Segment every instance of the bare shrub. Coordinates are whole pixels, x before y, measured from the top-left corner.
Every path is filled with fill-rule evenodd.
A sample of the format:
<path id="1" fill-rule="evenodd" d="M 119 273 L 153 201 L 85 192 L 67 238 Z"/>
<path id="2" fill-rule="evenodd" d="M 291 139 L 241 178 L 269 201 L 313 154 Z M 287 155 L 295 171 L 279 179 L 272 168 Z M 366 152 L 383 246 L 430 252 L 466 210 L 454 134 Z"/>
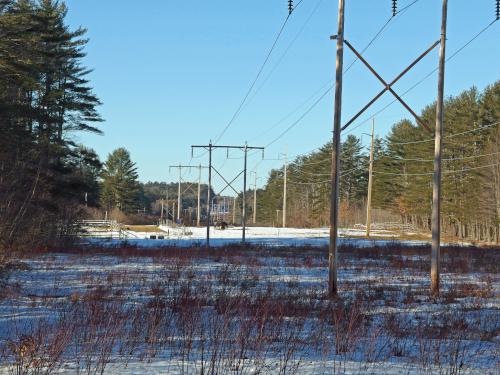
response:
<path id="1" fill-rule="evenodd" d="M 4 355 L 10 364 L 10 372 L 16 375 L 20 375 L 51 374 L 56 372 L 63 366 L 62 356 L 71 339 L 71 334 L 68 328 L 68 321 L 64 319 L 51 323 L 46 320 L 40 320 L 34 326 L 24 330 L 15 337 L 7 341 Z"/>

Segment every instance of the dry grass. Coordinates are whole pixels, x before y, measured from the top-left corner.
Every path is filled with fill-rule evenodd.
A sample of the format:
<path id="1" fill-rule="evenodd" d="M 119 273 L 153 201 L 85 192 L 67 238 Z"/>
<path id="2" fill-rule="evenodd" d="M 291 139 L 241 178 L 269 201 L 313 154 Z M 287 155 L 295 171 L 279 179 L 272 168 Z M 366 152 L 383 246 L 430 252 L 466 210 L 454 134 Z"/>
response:
<path id="1" fill-rule="evenodd" d="M 126 225 L 124 228 L 131 231 L 136 232 L 142 232 L 153 233 L 164 232 L 158 226 L 152 225 Z"/>

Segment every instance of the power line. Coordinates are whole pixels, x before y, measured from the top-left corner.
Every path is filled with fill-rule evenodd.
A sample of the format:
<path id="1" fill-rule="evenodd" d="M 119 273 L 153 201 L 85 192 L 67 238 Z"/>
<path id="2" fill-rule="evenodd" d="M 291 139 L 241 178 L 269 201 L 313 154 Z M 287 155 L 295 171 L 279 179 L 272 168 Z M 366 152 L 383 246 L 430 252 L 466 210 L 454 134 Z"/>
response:
<path id="1" fill-rule="evenodd" d="M 251 102 L 264 86 L 273 74 L 274 72 L 284 59 L 288 53 L 292 46 L 303 32 L 313 16 L 317 11 L 324 0 L 319 0 L 314 8 L 307 18 L 299 31 L 288 45 L 285 50 L 279 58 L 277 62 L 274 64 L 269 73 L 264 79 L 260 85 L 254 92 L 251 98 L 247 102 L 245 106 L 250 102 Z"/>
<path id="2" fill-rule="evenodd" d="M 500 152 L 496 152 L 494 153 L 475 155 L 462 157 L 448 158 L 442 158 L 443 161 L 454 161 L 467 160 L 496 155 L 500 154 Z M 383 158 L 384 157 L 399 161 L 420 162 L 432 162 L 435 160 L 431 159 L 422 159 L 414 158 L 416 159 L 408 158 L 404 158 L 394 157 L 387 155 L 383 155 Z"/>
<path id="3" fill-rule="evenodd" d="M 271 47 L 267 53 L 265 58 L 259 69 L 257 74 L 251 84 L 235 112 L 228 123 L 224 128 L 222 132 L 216 137 L 214 144 L 217 144 L 241 112 L 245 103 L 247 100 L 256 83 L 260 77 L 262 73 L 284 30 L 292 14 L 295 10 L 302 2 L 303 0 L 298 2 L 293 10 L 291 10 L 285 18 L 271 46 Z"/>
<path id="4" fill-rule="evenodd" d="M 467 131 L 448 135 L 443 138 L 451 138 L 481 130 L 484 130 L 493 126 L 500 124 L 500 121 L 498 122 Z M 455 161 L 472 159 L 500 154 L 500 152 L 494 153 L 478 155 L 468 156 L 457 158 L 443 158 L 442 161 Z M 433 162 L 433 159 L 422 159 L 414 158 L 416 159 L 394 157 L 387 155 L 382 155 L 384 157 L 399 161 L 418 162 Z M 296 162 L 299 167 L 322 164 L 331 161 L 330 157 L 317 161 L 308 163 L 304 163 Z M 413 142 L 407 142 L 405 143 L 391 143 L 391 145 L 411 144 Z M 424 142 L 433 141 L 433 139 L 429 139 Z M 416 143 L 421 143 L 425 141 L 416 141 Z"/>
<path id="5" fill-rule="evenodd" d="M 289 184 L 296 185 L 317 185 L 331 183 L 331 180 L 324 180 L 326 181 L 314 182 L 289 182 Z"/>
<path id="6" fill-rule="evenodd" d="M 268 147 L 276 142 L 302 121 L 302 119 L 310 113 L 333 88 L 333 83 L 330 81 L 324 85 L 295 109 L 262 133 L 253 139 L 254 140 L 264 135 L 279 125 L 305 105 L 308 102 L 313 98 L 327 86 L 327 88 L 313 104 L 295 121 L 277 137 L 265 147 Z M 399 11 L 385 22 L 367 44 L 361 51 L 361 55 L 380 37 L 389 24 L 396 16 L 404 13 L 408 9 L 420 0 L 415 0 Z M 356 56 L 344 71 L 343 74 L 346 74 L 358 60 Z"/>
<path id="7" fill-rule="evenodd" d="M 462 135 L 468 134 L 479 131 L 485 130 L 497 125 L 500 124 L 500 120 L 496 122 L 491 124 L 485 125 L 481 125 L 480 127 L 466 131 L 452 134 L 442 137 L 447 139 L 456 137 Z M 417 144 L 429 142 L 433 142 L 435 138 L 429 138 L 429 139 L 413 141 L 403 142 L 392 142 L 389 144 L 394 145 L 402 145 Z"/>
<path id="8" fill-rule="evenodd" d="M 492 127 L 496 125 L 500 124 L 500 120 L 498 122 L 482 126 L 478 128 L 458 133 L 451 134 L 444 137 L 448 139 L 478 131 L 484 130 Z M 302 167 L 321 164 L 326 163 L 331 161 L 329 155 L 327 158 L 317 161 L 300 163 L 302 162 L 294 162 L 298 167 Z M 447 158 L 441 159 L 444 161 L 454 161 L 472 159 L 482 157 L 491 156 L 496 154 L 500 154 L 500 153 L 495 153 L 479 155 L 457 158 Z M 394 157 L 387 155 L 383 155 L 383 157 L 387 157 L 399 161 L 429 162 L 435 161 L 432 159 L 409 159 Z M 434 139 L 426 139 L 426 140 L 398 143 L 391 143 L 391 145 L 403 145 L 417 143 L 421 143 L 425 142 L 434 141 Z M 309 153 L 322 149 L 326 146 L 322 146 L 307 153 Z M 300 154 L 291 159 L 295 159 L 304 154 Z M 320 175 L 313 173 L 308 173 L 310 175 Z M 415 174 L 418 175 L 428 175 L 425 173 L 423 174 Z M 323 175 L 330 175 L 328 174 L 320 174 Z M 382 172 L 376 172 L 380 174 Z M 305 173 L 307 172 L 301 172 L 301 173 Z"/>
<path id="9" fill-rule="evenodd" d="M 484 165 L 480 166 L 465 168 L 457 170 L 445 170 L 441 173 L 446 174 L 450 174 L 466 172 L 468 171 L 488 168 L 498 166 L 500 166 L 500 163 L 496 163 L 494 164 Z M 435 173 L 431 172 L 415 173 L 401 173 L 385 172 L 375 171 L 372 173 L 384 175 L 405 176 L 431 176 Z"/>
<path id="10" fill-rule="evenodd" d="M 447 170 L 443 171 L 444 174 L 448 174 L 461 173 L 473 170 L 476 170 L 500 166 L 500 163 L 491 164 L 473 167 L 459 169 L 457 170 Z M 432 176 L 434 172 L 410 173 L 403 173 L 389 172 L 373 171 L 374 174 L 384 175 L 399 176 Z M 312 182 L 296 182 L 290 181 L 289 184 L 302 185 L 313 185 L 329 183 L 332 181 L 330 180 L 324 180 L 326 181 Z M 352 173 L 357 170 L 361 169 L 366 167 L 357 167 L 343 173 L 340 177 L 344 177 Z"/>
<path id="11" fill-rule="evenodd" d="M 323 164 L 323 163 L 331 161 L 331 156 L 328 156 L 328 157 L 322 160 L 316 161 L 317 162 L 304 163 L 300 163 L 300 166 L 307 166 Z"/>
<path id="12" fill-rule="evenodd" d="M 333 86 L 331 82 L 328 82 L 322 86 L 298 106 L 293 110 L 265 130 L 251 140 L 255 140 L 263 136 L 273 130 L 278 126 L 284 122 L 290 117 L 297 112 L 313 99 L 327 87 L 327 92 L 322 94 L 320 100 L 329 92 L 330 92 Z M 309 113 L 312 108 L 310 108 L 305 112 Z M 316 103 L 311 107 L 313 107 L 318 103 Z"/>
<path id="13" fill-rule="evenodd" d="M 280 139 L 287 133 L 297 125 L 299 124 L 301 120 L 308 115 L 325 96 L 331 91 L 332 87 L 329 87 L 308 109 L 295 121 L 287 128 L 277 137 L 270 142 L 265 146 L 266 148 L 277 142 Z"/>
<path id="14" fill-rule="evenodd" d="M 397 16 L 402 14 L 412 6 L 416 3 L 420 1 L 421 0 L 415 0 L 400 10 L 395 12 L 392 16 L 387 19 L 387 20 L 378 31 L 375 35 L 369 42 L 361 51 L 361 54 L 363 54 L 378 38 L 383 32 L 386 28 L 395 18 Z M 348 72 L 350 69 L 359 59 L 357 56 L 349 65 L 344 72 L 344 74 Z"/>
<path id="15" fill-rule="evenodd" d="M 328 85 L 327 90 L 323 92 L 317 100 L 295 121 L 277 137 L 273 141 L 269 143 L 266 147 L 268 147 L 276 142 L 291 130 L 302 121 L 302 119 L 310 113 L 333 88 L 333 83 L 330 82 L 322 86 L 322 88 Z M 386 21 L 368 43 L 361 51 L 361 55 L 376 41 L 394 18 L 396 16 L 392 16 Z M 404 8 L 397 12 L 397 15 L 401 14 L 412 6 L 420 0 L 415 0 Z M 357 56 L 342 73 L 346 74 L 358 60 Z M 308 99 L 291 113 L 292 114 L 302 107 L 306 103 L 311 99 Z M 268 129 L 264 132 L 267 133 Z M 312 97 L 315 97 L 314 93 Z M 277 124 L 272 127 L 274 128 Z"/>
<path id="16" fill-rule="evenodd" d="M 328 180 L 316 182 L 298 182 L 288 181 L 289 184 L 298 185 L 315 185 L 322 184 L 331 183 L 331 179 Z M 351 174 L 357 170 L 362 169 L 367 167 L 364 166 L 362 167 L 357 167 L 352 169 L 345 172 L 340 175 L 340 178 L 342 178 Z"/>
<path id="17" fill-rule="evenodd" d="M 319 104 L 324 97 L 330 92 L 333 86 L 329 83 L 330 85 L 313 104 L 306 109 L 306 111 L 283 132 L 265 147 L 268 147 L 276 142 L 297 125 L 306 115 L 310 113 L 315 106 Z M 497 20 L 494 20 L 476 34 L 447 58 L 447 62 L 455 57 L 481 35 L 489 29 Z M 346 134 L 350 133 L 370 120 L 370 119 L 386 110 L 391 105 L 397 101 L 393 99 L 393 101 L 359 124 L 349 130 Z M 275 124 L 272 128 L 276 127 L 311 100 L 316 95 L 317 91 L 297 108 Z M 410 92 L 436 72 L 438 68 L 434 69 L 419 81 L 412 86 L 400 96 L 403 96 Z M 389 24 L 392 17 L 383 24 L 381 28 L 364 49 L 363 52 L 376 40 Z M 466 134 L 481 130 L 480 128 L 447 136 L 443 138 L 452 138 L 452 137 Z M 401 145 L 434 141 L 434 139 L 428 139 L 430 140 L 408 142 L 394 143 L 394 145 Z M 397 13 L 401 13 L 420 0 L 415 0 Z M 357 59 L 355 59 L 348 67 L 345 72 L 347 72 Z M 310 153 L 320 149 L 325 146 L 322 146 L 309 152 Z M 490 127 L 499 123 L 497 123 L 486 126 Z M 304 154 L 300 154 L 295 157 L 296 158 Z M 316 163 L 326 162 L 327 160 Z M 325 85 L 320 89 L 323 89 Z M 382 172 L 376 172 L 380 174 Z"/>

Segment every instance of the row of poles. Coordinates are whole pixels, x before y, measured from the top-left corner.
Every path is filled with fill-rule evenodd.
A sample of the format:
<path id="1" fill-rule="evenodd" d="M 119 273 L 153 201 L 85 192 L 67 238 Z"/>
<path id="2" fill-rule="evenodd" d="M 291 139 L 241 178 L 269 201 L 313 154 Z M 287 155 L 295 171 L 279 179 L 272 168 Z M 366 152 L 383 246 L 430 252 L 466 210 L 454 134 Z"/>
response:
<path id="1" fill-rule="evenodd" d="M 438 45 L 440 46 L 438 76 L 438 90 L 436 106 L 435 147 L 433 182 L 432 213 L 431 284 L 431 293 L 435 296 L 439 295 L 440 281 L 440 243 L 441 233 L 440 222 L 442 165 L 441 160 L 444 111 L 444 86 L 448 0 L 442 0 L 441 32 L 440 39 L 436 42 L 416 59 L 393 80 L 389 83 L 385 81 L 354 47 L 344 38 L 345 0 L 339 0 L 338 13 L 338 34 L 330 38 L 336 40 L 336 63 L 334 107 L 332 160 L 331 169 L 331 189 L 330 228 L 328 293 L 330 297 L 335 297 L 338 292 L 338 276 L 337 272 L 338 254 L 338 241 L 340 162 L 341 131 L 345 130 L 348 126 L 386 92 L 390 92 L 415 118 L 418 124 L 430 131 L 430 127 L 426 125 L 410 107 L 394 90 L 392 86 L 424 57 Z M 208 172 L 207 226 L 206 243 L 210 247 L 210 216 L 211 212 L 210 199 L 213 169 L 226 183 L 224 190 L 229 187 L 238 193 L 231 184 L 243 173 L 242 239 L 245 243 L 246 218 L 247 152 L 252 149 L 264 150 L 263 147 L 237 146 L 228 146 L 214 145 L 211 141 L 208 145 L 193 145 L 191 149 L 202 148 L 208 151 L 209 159 Z M 353 51 L 356 56 L 376 77 L 383 84 L 384 89 L 380 92 L 349 121 L 341 127 L 342 91 L 344 44 Z M 229 182 L 212 166 L 212 151 L 217 148 L 238 149 L 244 151 L 244 169 L 234 179 Z M 373 125 L 372 132 L 369 172 L 369 181 L 367 203 L 367 237 L 370 233 L 371 215 L 371 195 L 373 164 Z M 287 166 L 285 160 L 284 175 L 283 226 L 286 226 L 286 184 Z M 393 16 L 397 15 L 397 0 L 393 0 Z M 289 14 L 293 9 L 293 1 L 289 0 Z M 255 180 L 254 203 L 254 214 L 255 216 L 256 185 Z M 497 0 L 497 20 L 499 16 L 499 1 Z M 198 216 L 201 210 L 198 202 Z"/>
<path id="2" fill-rule="evenodd" d="M 226 184 L 219 194 L 228 188 L 232 189 L 237 196 L 240 193 L 231 185 L 243 174 L 242 209 L 242 242 L 246 243 L 246 201 L 247 179 L 247 172 L 248 152 L 252 150 L 262 150 L 262 157 L 264 157 L 264 147 L 250 146 L 246 143 L 242 146 L 226 145 L 218 145 L 214 144 L 210 141 L 208 145 L 191 145 L 192 150 L 199 148 L 207 150 L 209 159 L 208 168 L 207 211 L 206 246 L 210 248 L 211 203 L 212 172 L 215 172 Z M 244 155 L 243 159 L 244 163 L 243 170 L 236 175 L 230 182 L 212 165 L 212 154 L 215 149 L 226 149 L 227 154 L 232 149 L 243 151 Z"/>
<path id="3" fill-rule="evenodd" d="M 242 221 L 242 242 L 246 241 L 246 203 L 247 169 L 247 158 L 249 150 L 255 149 L 264 151 L 264 147 L 252 147 L 245 144 L 244 146 L 220 146 L 210 143 L 206 146 L 193 145 L 192 148 L 206 148 L 209 155 L 209 166 L 180 165 L 170 165 L 170 170 L 173 168 L 178 169 L 177 217 L 178 221 L 181 217 L 182 203 L 182 170 L 187 169 L 191 170 L 193 168 L 198 169 L 197 213 L 197 226 L 200 226 L 201 218 L 201 171 L 205 168 L 209 170 L 206 210 L 207 214 L 207 246 L 210 246 L 210 230 L 209 230 L 212 207 L 211 203 L 212 171 L 215 170 L 224 181 L 226 185 L 223 190 L 229 187 L 235 191 L 238 196 L 238 192 L 233 188 L 232 183 L 243 174 L 242 211 L 241 217 Z M 240 149 L 244 152 L 244 169 L 234 179 L 229 182 L 212 166 L 212 151 L 217 148 L 225 148 L 228 150 L 233 148 Z M 279 155 L 284 157 L 283 180 L 282 225 L 285 229 L 287 217 L 287 169 L 288 167 L 287 152 Z M 255 226 L 257 219 L 256 215 L 257 211 L 257 182 L 258 178 L 256 170 L 250 172 L 255 174 L 253 189 L 253 223 Z M 233 223 L 234 221 L 234 213 L 236 209 L 236 199 L 235 197 L 233 208 Z M 174 203 L 172 218 L 174 217 L 175 205 Z M 163 215 L 163 199 L 161 211 Z M 168 189 L 167 191 L 167 202 L 168 200 Z"/>

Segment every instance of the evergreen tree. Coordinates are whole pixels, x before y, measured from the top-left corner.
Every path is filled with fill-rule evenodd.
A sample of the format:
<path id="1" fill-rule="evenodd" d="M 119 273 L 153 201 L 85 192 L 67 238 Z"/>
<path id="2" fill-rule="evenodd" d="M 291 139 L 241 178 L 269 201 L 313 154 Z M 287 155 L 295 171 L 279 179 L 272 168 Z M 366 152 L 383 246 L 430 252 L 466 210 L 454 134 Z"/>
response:
<path id="1" fill-rule="evenodd" d="M 341 146 L 341 174 L 342 178 L 340 180 L 340 198 L 349 206 L 353 204 L 358 204 L 362 202 L 366 196 L 367 192 L 367 179 L 368 159 L 362 152 L 363 148 L 360 139 L 353 135 L 348 135 L 346 139 Z"/>
<path id="2" fill-rule="evenodd" d="M 84 192 L 90 189 L 89 185 L 95 184 L 95 176 L 84 178 L 78 147 L 70 139 L 69 134 L 74 131 L 101 132 L 94 125 L 101 120 L 95 108 L 101 103 L 93 93 L 86 77 L 89 71 L 81 62 L 84 55 L 83 49 L 87 41 L 83 37 L 85 30 L 79 29 L 71 32 L 65 23 L 67 9 L 64 4 L 53 0 L 0 0 L 0 238 L 0 248 L 13 248 L 20 244 L 24 246 L 55 243 L 74 227 L 74 221 L 80 217 L 80 206 L 84 200 Z"/>
<path id="3" fill-rule="evenodd" d="M 137 169 L 134 162 L 132 162 L 128 151 L 124 148 L 118 148 L 109 155 L 103 167 L 101 175 L 102 180 L 101 193 L 101 203 L 104 208 L 108 210 L 113 208 L 117 208 L 124 212 L 131 212 L 138 207 L 139 200 L 140 188 L 137 178 L 138 178 Z"/>
<path id="4" fill-rule="evenodd" d="M 443 231 L 459 237 L 500 241 L 500 124 L 500 80 L 487 87 L 482 94 L 474 87 L 446 100 L 445 105 L 445 133 L 443 141 L 442 209 Z M 432 203 L 432 184 L 434 149 L 434 135 L 407 119 L 395 123 L 386 138 L 375 138 L 374 166 L 373 207 L 398 214 L 403 221 L 425 230 L 430 230 Z M 288 192 L 288 222 L 298 225 L 322 225 L 328 223 L 330 202 L 331 143 L 329 142 L 317 151 L 297 158 L 289 167 Z M 362 208 L 366 196 L 367 164 L 368 152 L 362 148 L 359 140 L 353 136 L 348 136 L 341 145 L 340 210 L 341 225 L 353 225 L 361 216 L 354 217 L 351 213 Z M 276 221 L 276 209 L 282 209 L 282 171 L 278 169 L 271 172 L 266 186 L 259 194 L 259 216 L 269 224 Z M 422 109 L 420 116 L 432 129 L 435 124 L 435 102 Z"/>

